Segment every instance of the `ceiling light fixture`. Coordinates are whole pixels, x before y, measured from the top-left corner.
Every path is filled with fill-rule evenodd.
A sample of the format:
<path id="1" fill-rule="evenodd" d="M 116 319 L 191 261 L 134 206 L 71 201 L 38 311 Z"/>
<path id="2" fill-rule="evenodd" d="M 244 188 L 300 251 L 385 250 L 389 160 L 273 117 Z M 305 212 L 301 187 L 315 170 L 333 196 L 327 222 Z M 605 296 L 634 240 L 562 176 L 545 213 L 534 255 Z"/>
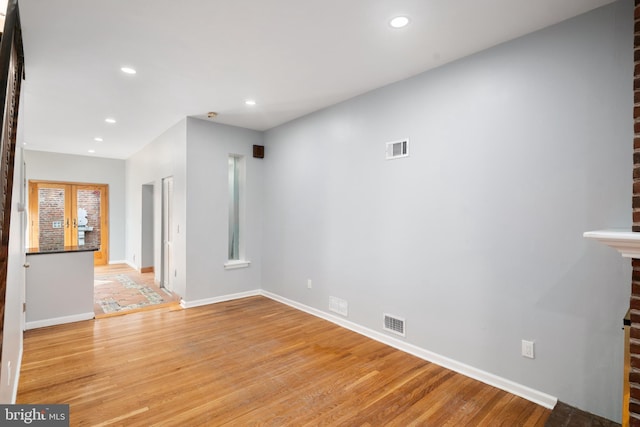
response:
<path id="1" fill-rule="evenodd" d="M 103 140 L 104 139 L 100 137 L 96 137 L 95 136 L 94 141 L 98 142 L 102 142 Z"/>
<path id="2" fill-rule="evenodd" d="M 256 105 L 256 101 L 251 99 L 249 99 L 245 101 L 245 104 L 249 106 L 254 106 Z"/>
<path id="3" fill-rule="evenodd" d="M 105 122 L 112 124 L 115 124 L 116 122 L 116 120 L 112 118 L 107 118 L 106 117 Z"/>
<path id="4" fill-rule="evenodd" d="M 207 117 L 211 119 L 215 119 L 217 117 L 218 113 L 214 112 L 208 112 L 207 115 Z"/>
<path id="5" fill-rule="evenodd" d="M 137 72 L 136 70 L 130 67 L 121 67 L 120 71 L 121 70 L 124 73 L 132 75 L 136 74 Z"/>
<path id="6" fill-rule="evenodd" d="M 389 23 L 391 27 L 396 28 L 402 28 L 408 25 L 409 21 L 408 17 L 403 16 L 399 16 L 392 19 L 391 19 L 390 23 Z"/>
<path id="7" fill-rule="evenodd" d="M 89 152 L 87 153 L 95 153 L 95 150 L 91 149 L 87 151 Z"/>

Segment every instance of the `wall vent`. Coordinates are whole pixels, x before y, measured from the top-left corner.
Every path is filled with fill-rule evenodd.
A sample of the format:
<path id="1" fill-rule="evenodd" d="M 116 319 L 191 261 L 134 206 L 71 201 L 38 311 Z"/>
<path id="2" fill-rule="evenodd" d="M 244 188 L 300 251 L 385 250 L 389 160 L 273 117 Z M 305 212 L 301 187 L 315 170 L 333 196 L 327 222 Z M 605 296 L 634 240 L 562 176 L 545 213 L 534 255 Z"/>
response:
<path id="1" fill-rule="evenodd" d="M 408 157 L 409 153 L 409 139 L 404 139 L 404 140 L 389 142 L 386 143 L 386 159 L 395 159 L 399 158 Z"/>
<path id="2" fill-rule="evenodd" d="M 329 299 L 329 310 L 335 312 L 344 316 L 348 316 L 348 305 L 347 301 L 339 298 L 330 296 Z"/>
<path id="3" fill-rule="evenodd" d="M 396 316 L 391 315 L 387 314 L 384 314 L 384 322 L 383 329 L 401 336 L 405 337 L 405 320 Z"/>

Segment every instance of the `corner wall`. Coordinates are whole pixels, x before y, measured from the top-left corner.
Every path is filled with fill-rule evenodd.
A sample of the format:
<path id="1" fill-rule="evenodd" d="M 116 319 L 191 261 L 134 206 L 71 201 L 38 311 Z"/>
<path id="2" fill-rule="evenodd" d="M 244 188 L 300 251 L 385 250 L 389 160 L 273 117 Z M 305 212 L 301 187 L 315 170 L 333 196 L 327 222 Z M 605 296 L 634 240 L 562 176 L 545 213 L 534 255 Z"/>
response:
<path id="1" fill-rule="evenodd" d="M 189 304 L 199 304 L 220 296 L 236 294 L 260 289 L 262 269 L 262 229 L 264 160 L 252 158 L 252 145 L 262 145 L 263 137 L 261 132 L 220 124 L 193 118 L 187 118 L 187 219 L 189 226 L 187 232 L 187 261 L 189 280 L 185 301 Z M 248 268 L 225 270 L 224 265 L 228 259 L 228 232 L 229 228 L 228 201 L 228 160 L 230 153 L 244 156 L 246 169 L 245 202 L 245 220 L 243 229 L 246 257 L 251 263 Z"/>
<path id="2" fill-rule="evenodd" d="M 155 280 L 159 283 L 161 279 L 162 205 L 162 179 L 172 176 L 174 180 L 173 202 L 174 236 L 174 260 L 173 268 L 175 272 L 173 290 L 178 294 L 184 297 L 186 286 L 186 169 L 186 126 L 187 120 L 183 119 L 146 146 L 126 161 L 126 194 L 127 208 L 126 247 L 126 261 L 138 269 L 141 258 L 142 248 L 142 213 L 143 185 L 152 184 L 154 185 L 154 251 Z"/>
<path id="3" fill-rule="evenodd" d="M 23 151 L 19 146 L 22 139 L 21 127 L 19 127 L 18 142 L 15 154 L 14 173 L 8 257 L 7 283 L 5 303 L 2 354 L 2 364 L 0 378 L 0 404 L 14 403 L 17 395 L 20 365 L 22 360 L 23 344 L 24 316 L 22 309 L 25 297 L 25 246 L 26 212 L 20 212 L 19 204 L 24 202 L 25 192 L 23 185 L 24 180 Z"/>
<path id="4" fill-rule="evenodd" d="M 622 321 L 628 307 L 630 267 L 615 251 L 581 237 L 585 230 L 630 227 L 631 125 L 632 4 L 622 0 L 584 15 L 310 115 L 266 132 L 263 259 L 263 289 L 326 312 L 330 295 L 348 301 L 348 320 L 381 333 L 383 312 L 406 318 L 406 342 L 551 395 L 569 404 L 617 421 L 621 419 L 623 362 Z M 409 158 L 385 161 L 385 142 L 410 139 Z M 519 355 L 522 339 L 535 341 L 536 358 L 532 360 Z M 307 279 L 313 279 L 313 289 L 307 289 Z"/>

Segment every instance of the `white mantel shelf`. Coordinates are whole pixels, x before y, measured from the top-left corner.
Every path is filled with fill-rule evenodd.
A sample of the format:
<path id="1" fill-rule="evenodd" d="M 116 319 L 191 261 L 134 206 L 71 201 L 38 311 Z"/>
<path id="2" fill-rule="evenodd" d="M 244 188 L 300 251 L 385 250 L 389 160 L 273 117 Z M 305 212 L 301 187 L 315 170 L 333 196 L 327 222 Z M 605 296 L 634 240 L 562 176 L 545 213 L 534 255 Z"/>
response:
<path id="1" fill-rule="evenodd" d="M 594 239 L 615 249 L 624 257 L 629 258 L 640 258 L 640 232 L 633 232 L 629 230 L 600 230 L 596 231 L 588 231 L 583 234 L 584 237 Z"/>

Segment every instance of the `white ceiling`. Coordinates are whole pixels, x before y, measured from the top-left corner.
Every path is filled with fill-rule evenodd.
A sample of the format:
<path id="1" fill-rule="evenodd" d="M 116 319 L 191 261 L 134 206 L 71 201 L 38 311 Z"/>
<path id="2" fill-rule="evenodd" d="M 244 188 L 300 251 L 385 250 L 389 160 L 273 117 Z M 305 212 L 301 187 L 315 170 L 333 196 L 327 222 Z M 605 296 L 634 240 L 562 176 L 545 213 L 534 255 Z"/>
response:
<path id="1" fill-rule="evenodd" d="M 129 157 L 185 116 L 205 117 L 208 111 L 218 112 L 218 122 L 262 131 L 373 89 L 377 88 L 561 21 L 606 4 L 611 0 L 242 0 L 19 0 L 23 31 L 26 73 L 21 124 L 27 149 L 117 158 Z M 387 22 L 397 14 L 410 17 L 409 27 L 393 30 Z M 128 65 L 138 70 L 136 76 L 124 75 L 119 69 Z M 245 99 L 255 99 L 258 104 L 252 107 L 244 104 Z M 113 116 L 118 122 L 110 126 L 103 120 Z M 93 140 L 102 136 L 103 142 Z"/>

